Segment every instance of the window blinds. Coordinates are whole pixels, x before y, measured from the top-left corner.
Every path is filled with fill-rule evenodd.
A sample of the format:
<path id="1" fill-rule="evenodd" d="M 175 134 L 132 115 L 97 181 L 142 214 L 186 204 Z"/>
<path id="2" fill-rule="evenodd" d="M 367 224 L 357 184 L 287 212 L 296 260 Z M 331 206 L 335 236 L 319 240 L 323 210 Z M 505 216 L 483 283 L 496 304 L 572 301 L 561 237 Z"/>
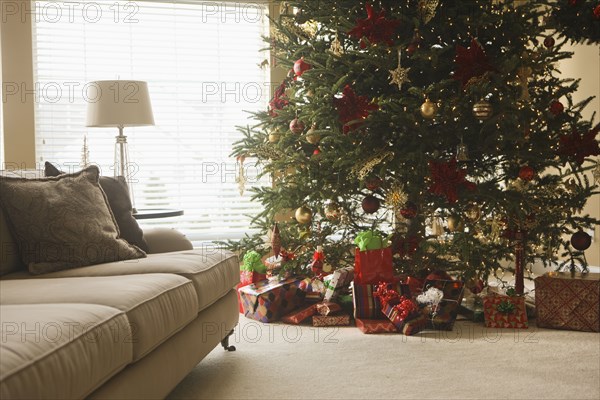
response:
<path id="1" fill-rule="evenodd" d="M 247 111 L 264 110 L 269 97 L 268 70 L 260 67 L 268 54 L 260 50 L 265 47 L 261 37 L 268 34 L 267 8 L 265 4 L 238 2 L 149 1 L 128 2 L 124 1 L 92 2 L 80 0 L 76 2 L 37 1 L 34 16 L 34 49 L 36 108 L 36 152 L 39 163 L 50 160 L 64 170 L 79 168 L 83 153 L 84 135 L 88 138 L 89 161 L 100 166 L 104 175 L 113 176 L 113 159 L 116 128 L 85 128 L 85 83 L 97 80 L 127 79 L 147 81 L 156 123 L 153 127 L 125 128 L 133 170 L 132 181 L 136 208 L 181 208 L 186 213 L 181 217 L 140 221 L 143 225 L 164 225 L 181 230 L 194 242 L 240 238 L 248 231 L 250 216 L 258 212 L 261 206 L 250 201 L 249 187 L 269 183 L 257 181 L 252 160 L 247 160 L 244 167 L 248 183 L 244 194 L 240 195 L 236 179 L 241 167 L 229 156 L 233 143 L 241 137 L 235 126 L 252 124 Z"/>

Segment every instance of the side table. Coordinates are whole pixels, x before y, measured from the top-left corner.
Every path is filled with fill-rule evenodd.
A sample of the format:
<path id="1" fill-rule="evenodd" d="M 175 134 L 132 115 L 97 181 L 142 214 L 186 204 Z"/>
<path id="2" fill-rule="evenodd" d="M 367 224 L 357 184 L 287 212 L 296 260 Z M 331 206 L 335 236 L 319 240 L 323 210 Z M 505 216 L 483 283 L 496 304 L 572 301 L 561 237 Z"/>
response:
<path id="1" fill-rule="evenodd" d="M 180 216 L 184 214 L 184 210 L 174 209 L 136 209 L 134 213 L 133 212 L 133 216 L 136 220 L 149 219 L 164 218 L 171 217 Z"/>

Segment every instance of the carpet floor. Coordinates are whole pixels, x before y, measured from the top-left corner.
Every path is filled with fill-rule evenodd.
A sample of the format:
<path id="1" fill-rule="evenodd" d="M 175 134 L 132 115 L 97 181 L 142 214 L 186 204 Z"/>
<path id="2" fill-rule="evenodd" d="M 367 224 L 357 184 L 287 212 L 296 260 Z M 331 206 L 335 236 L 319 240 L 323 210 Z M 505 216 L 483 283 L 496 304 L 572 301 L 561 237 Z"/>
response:
<path id="1" fill-rule="evenodd" d="M 240 324 L 230 342 L 237 347 L 237 351 L 229 353 L 218 347 L 193 370 L 169 395 L 169 399 L 593 399 L 600 399 L 600 334 L 535 328 L 535 324 L 527 330 L 487 329 L 481 324 L 460 320 L 451 332 L 429 331 L 410 337 L 398 334 L 366 335 L 354 327 L 322 328 L 276 324 L 263 324 L 240 316 Z"/>

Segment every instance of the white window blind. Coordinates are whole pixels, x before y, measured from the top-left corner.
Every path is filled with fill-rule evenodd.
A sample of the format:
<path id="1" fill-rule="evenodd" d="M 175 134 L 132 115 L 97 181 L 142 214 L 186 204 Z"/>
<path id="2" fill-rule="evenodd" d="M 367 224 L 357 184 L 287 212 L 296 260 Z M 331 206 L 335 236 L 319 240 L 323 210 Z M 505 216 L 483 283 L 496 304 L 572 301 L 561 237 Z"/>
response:
<path id="1" fill-rule="evenodd" d="M 124 128 L 129 144 L 129 155 L 134 168 L 132 182 L 136 208 L 175 208 L 184 210 L 185 216 L 141 221 L 142 226 L 164 225 L 181 230 L 194 242 L 239 238 L 248 232 L 250 217 L 260 211 L 260 205 L 250 201 L 249 187 L 266 183 L 257 181 L 252 159 L 245 162 L 248 184 L 242 197 L 235 180 L 240 168 L 229 156 L 233 143 L 242 136 L 235 126 L 252 124 L 247 111 L 264 110 L 269 97 L 268 70 L 259 67 L 268 55 L 260 50 L 266 46 L 261 37 L 268 34 L 267 8 L 265 4 L 240 2 L 146 1 L 109 1 L 95 2 L 79 0 L 75 2 L 37 1 L 34 16 L 34 55 L 36 90 L 36 152 L 39 162 L 51 161 L 64 170 L 78 168 L 82 157 L 83 137 L 87 136 L 90 162 L 100 166 L 104 175 L 112 176 L 116 128 L 85 128 L 85 83 L 98 80 L 128 79 L 147 81 L 156 123 L 153 127 Z"/>

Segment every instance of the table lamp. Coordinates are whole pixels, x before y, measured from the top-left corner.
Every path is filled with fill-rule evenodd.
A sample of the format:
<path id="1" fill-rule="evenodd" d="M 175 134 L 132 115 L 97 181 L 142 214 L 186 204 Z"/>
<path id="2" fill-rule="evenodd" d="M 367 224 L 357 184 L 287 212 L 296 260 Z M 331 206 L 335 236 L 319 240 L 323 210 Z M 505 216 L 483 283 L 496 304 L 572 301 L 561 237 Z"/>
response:
<path id="1" fill-rule="evenodd" d="M 124 80 L 91 81 L 87 86 L 87 99 L 88 103 L 86 125 L 88 127 L 116 127 L 120 130 L 116 140 L 114 158 L 114 176 L 124 176 L 127 183 L 133 205 L 134 199 L 129 170 L 130 161 L 127 146 L 127 138 L 123 133 L 125 127 L 144 126 L 150 126 L 155 125 L 147 83 L 142 81 Z"/>

